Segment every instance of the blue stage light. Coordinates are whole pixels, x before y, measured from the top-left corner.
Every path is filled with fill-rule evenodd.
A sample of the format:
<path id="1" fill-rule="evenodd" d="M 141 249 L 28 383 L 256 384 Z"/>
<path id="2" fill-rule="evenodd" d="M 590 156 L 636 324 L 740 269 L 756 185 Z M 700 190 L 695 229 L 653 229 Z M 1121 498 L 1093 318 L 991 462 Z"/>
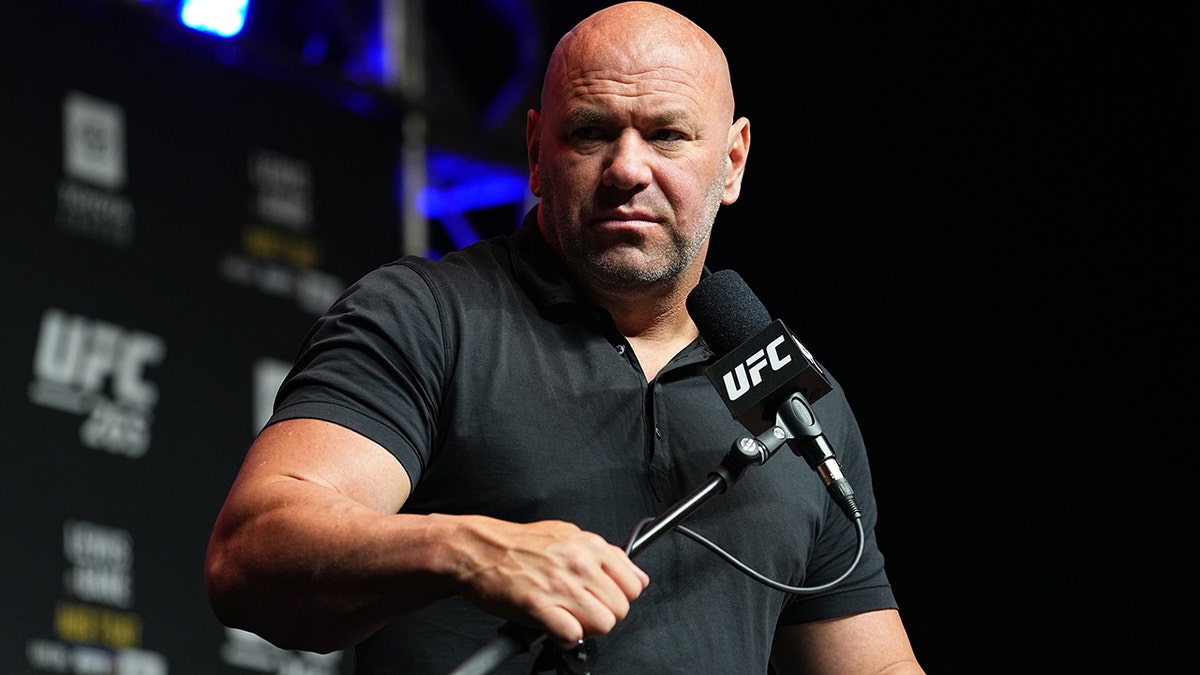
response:
<path id="1" fill-rule="evenodd" d="M 488 208 L 504 204 L 520 203 L 528 197 L 528 176 L 521 168 L 484 161 L 451 152 L 431 148 L 427 154 L 428 184 L 417 199 L 417 206 L 423 215 L 432 218 L 444 218 L 448 214 Z"/>
<path id="2" fill-rule="evenodd" d="M 437 148 L 428 148 L 426 155 L 426 184 L 417 195 L 414 204 L 419 213 L 435 222 L 450 241 L 452 248 L 464 248 L 492 232 L 499 223 L 483 223 L 483 231 L 477 231 L 472 217 L 495 207 L 512 206 L 513 217 L 509 227 L 515 229 L 523 218 L 525 202 L 530 198 L 527 173 L 523 168 L 474 158 L 455 152 Z M 441 253 L 432 249 L 425 254 L 431 258 L 439 258 Z M 493 215 L 482 217 L 484 221 L 496 219 Z"/>
<path id="3" fill-rule="evenodd" d="M 193 29 L 211 33 L 224 37 L 231 37 L 239 33 L 244 26 L 249 0 L 184 0 L 180 7 L 179 17 L 183 24 Z"/>

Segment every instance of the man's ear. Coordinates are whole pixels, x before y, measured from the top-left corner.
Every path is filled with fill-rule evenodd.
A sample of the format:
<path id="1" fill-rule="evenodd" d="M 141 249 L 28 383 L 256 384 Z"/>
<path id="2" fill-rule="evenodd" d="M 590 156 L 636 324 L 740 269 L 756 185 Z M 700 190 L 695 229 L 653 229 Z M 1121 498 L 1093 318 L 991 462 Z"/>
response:
<path id="1" fill-rule="evenodd" d="M 539 160 L 541 129 L 541 117 L 537 110 L 530 109 L 527 114 L 527 127 L 526 131 L 527 151 L 527 156 L 529 167 L 529 186 L 533 194 L 540 198 Z"/>
<path id="2" fill-rule="evenodd" d="M 729 172 L 726 178 L 722 202 L 726 205 L 734 203 L 739 198 L 742 180 L 748 157 L 750 142 L 750 124 L 748 118 L 742 117 L 735 121 L 730 127 L 728 139 L 728 160 L 730 164 Z"/>

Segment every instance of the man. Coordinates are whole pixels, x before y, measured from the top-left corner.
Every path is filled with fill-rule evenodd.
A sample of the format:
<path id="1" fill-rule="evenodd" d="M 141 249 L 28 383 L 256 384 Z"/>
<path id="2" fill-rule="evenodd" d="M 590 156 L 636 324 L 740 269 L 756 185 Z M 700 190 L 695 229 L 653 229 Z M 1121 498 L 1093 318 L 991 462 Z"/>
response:
<path id="1" fill-rule="evenodd" d="M 921 673 L 895 606 L 872 531 L 876 514 L 861 440 L 840 388 L 822 399 L 816 409 L 860 496 L 867 533 L 867 551 L 851 576 L 825 593 L 793 595 L 765 587 L 676 532 L 660 538 L 634 563 L 620 547 L 640 521 L 661 513 L 703 481 L 745 429 L 733 421 L 703 373 L 713 359 L 684 303 L 702 276 L 711 229 L 719 207 L 737 200 L 750 144 L 749 121 L 733 118 L 734 102 L 725 56 L 708 34 L 680 15 L 655 3 L 629 2 L 595 13 L 562 38 L 550 58 L 539 111 L 528 113 L 527 135 L 531 189 L 541 202 L 518 231 L 434 261 L 410 257 L 382 267 L 355 284 L 314 327 L 278 397 L 276 413 L 250 449 L 213 531 L 205 568 L 212 605 L 222 622 L 256 632 L 281 647 L 325 651 L 354 646 L 359 673 L 445 673 L 492 639 L 505 620 L 533 627 L 564 647 L 597 636 L 596 673 L 766 673 L 769 661 L 779 673 Z M 793 586 L 826 584 L 852 566 L 856 534 L 805 463 L 785 452 L 692 515 L 687 523 L 765 575 Z M 504 672 L 530 673 L 532 653 L 506 662 Z"/>

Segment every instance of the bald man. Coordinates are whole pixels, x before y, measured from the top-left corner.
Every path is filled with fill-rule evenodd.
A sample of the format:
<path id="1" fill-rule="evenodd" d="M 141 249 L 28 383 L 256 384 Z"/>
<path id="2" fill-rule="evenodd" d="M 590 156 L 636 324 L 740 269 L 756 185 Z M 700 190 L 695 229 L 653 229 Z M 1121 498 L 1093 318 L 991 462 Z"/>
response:
<path id="1" fill-rule="evenodd" d="M 622 547 L 639 523 L 664 511 L 702 484 L 745 428 L 732 419 L 703 372 L 715 358 L 686 309 L 686 298 L 707 271 L 705 258 L 718 209 L 738 199 L 750 144 L 749 120 L 736 118 L 727 62 L 719 45 L 692 21 L 655 3 L 627 2 L 594 13 L 562 38 L 550 57 L 539 109 L 528 113 L 527 140 L 531 190 L 540 200 L 518 230 L 432 261 L 410 256 L 380 267 L 349 288 L 311 330 L 277 398 L 275 413 L 250 448 L 213 529 L 204 571 L 212 606 L 222 623 L 257 633 L 280 647 L 324 652 L 354 647 L 357 673 L 448 673 L 511 621 L 530 627 L 563 648 L 595 638 L 597 673 L 766 673 L 770 664 L 780 673 L 919 673 L 874 538 L 875 506 L 862 438 L 839 386 L 817 403 L 817 412 L 860 499 L 866 549 L 855 566 L 857 534 L 802 459 L 781 455 L 691 516 L 687 524 L 764 575 L 790 587 L 827 586 L 817 593 L 784 592 L 754 580 L 684 536 L 668 533 L 632 561 Z M 501 664 L 496 672 L 530 673 L 535 654 L 527 652 Z"/>

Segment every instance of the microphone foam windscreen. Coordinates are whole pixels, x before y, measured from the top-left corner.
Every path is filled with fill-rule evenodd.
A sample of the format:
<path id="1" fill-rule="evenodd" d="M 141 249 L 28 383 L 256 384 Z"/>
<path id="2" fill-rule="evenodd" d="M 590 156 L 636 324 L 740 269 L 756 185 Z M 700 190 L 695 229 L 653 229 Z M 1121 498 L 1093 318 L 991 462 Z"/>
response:
<path id="1" fill-rule="evenodd" d="M 740 276 L 734 270 L 719 270 L 702 279 L 689 295 L 686 302 L 687 308 L 705 340 L 718 356 L 722 356 L 743 343 L 771 324 L 771 318 L 765 307 Z"/>

